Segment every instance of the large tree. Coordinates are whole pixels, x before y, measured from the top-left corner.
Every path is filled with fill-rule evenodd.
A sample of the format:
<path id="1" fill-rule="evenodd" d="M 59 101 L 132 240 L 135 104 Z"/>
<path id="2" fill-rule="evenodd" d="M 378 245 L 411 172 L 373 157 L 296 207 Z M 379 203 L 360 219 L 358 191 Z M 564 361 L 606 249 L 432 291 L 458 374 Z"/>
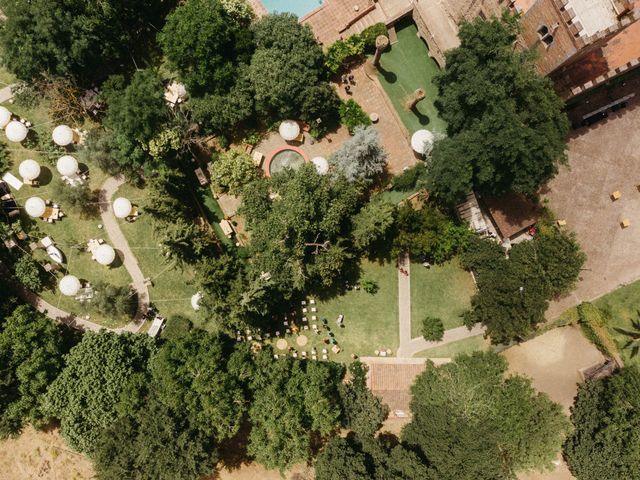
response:
<path id="1" fill-rule="evenodd" d="M 229 193 L 233 195 L 237 195 L 241 193 L 243 187 L 254 180 L 258 177 L 258 171 L 251 157 L 246 153 L 237 149 L 232 149 L 214 156 L 210 169 L 212 186 L 220 193 Z"/>
<path id="2" fill-rule="evenodd" d="M 531 381 L 519 376 L 506 377 L 507 361 L 495 353 L 477 353 L 459 356 L 455 362 L 436 368 L 431 362 L 413 385 L 411 407 L 413 418 L 403 431 L 403 440 L 418 449 L 428 460 L 436 472 L 438 480 L 492 480 L 516 479 L 516 472 L 548 468 L 560 450 L 570 425 L 560 406 L 552 402 L 547 395 L 536 392 L 531 385 Z"/>
<path id="3" fill-rule="evenodd" d="M 167 17 L 167 21 L 159 37 L 163 52 L 172 67 L 176 69 L 192 95 L 200 96 L 206 93 L 225 93 L 234 85 L 238 63 L 248 63 L 252 48 L 251 33 L 246 22 L 234 21 L 232 16 L 228 14 L 221 2 L 217 0 L 189 0 L 178 7 Z"/>
<path id="4" fill-rule="evenodd" d="M 22 80 L 29 81 L 46 74 L 74 77 L 84 82 L 102 79 L 111 71 L 134 67 L 136 54 L 146 49 L 157 28 L 161 28 L 166 14 L 176 2 L 171 0 L 109 0 L 98 2 L 79 0 L 0 0 L 0 9 L 7 18 L 0 25 L 0 42 L 3 52 L 3 63 Z"/>
<path id="5" fill-rule="evenodd" d="M 631 480 L 640 480 L 640 470 L 638 466 L 640 458 L 640 370 L 634 366 L 623 368 L 611 377 L 587 382 L 580 386 L 571 416 L 575 429 L 565 444 L 565 457 L 572 473 L 578 480 L 626 479 Z"/>
<path id="6" fill-rule="evenodd" d="M 145 335 L 119 334 L 103 331 L 99 333 L 86 332 L 80 343 L 74 347 L 66 357 L 64 370 L 50 386 L 44 399 L 44 405 L 48 414 L 60 420 L 62 436 L 71 447 L 81 452 L 91 454 L 102 430 L 108 427 L 120 417 L 130 413 L 138 406 L 122 403 L 126 392 L 144 376 L 147 371 L 147 363 L 150 356 L 155 350 L 154 340 Z"/>
<path id="7" fill-rule="evenodd" d="M 299 362 L 289 358 L 275 361 L 269 349 L 258 354 L 256 361 L 256 371 L 250 382 L 253 399 L 249 412 L 249 417 L 252 427 L 249 438 L 248 451 L 258 462 L 269 468 L 287 469 L 296 463 L 306 460 L 311 456 L 312 439 L 329 435 L 339 426 L 340 408 L 337 399 L 336 387 L 342 376 L 342 370 L 337 364 L 322 362 Z"/>
<path id="8" fill-rule="evenodd" d="M 104 95 L 108 106 L 103 123 L 112 134 L 111 143 L 111 153 L 120 164 L 132 167 L 139 167 L 151 159 L 149 152 L 149 143 L 160 130 L 163 123 L 168 120 L 168 113 L 163 95 L 164 87 L 157 71 L 151 68 L 136 71 L 128 84 L 122 76 L 111 77 L 104 87 Z"/>
<path id="9" fill-rule="evenodd" d="M 294 292 L 300 292 L 310 288 L 330 288 L 339 284 L 354 257 L 350 246 L 351 217 L 358 209 L 362 189 L 341 177 L 320 176 L 312 165 L 306 165 L 298 171 L 286 171 L 273 177 L 269 183 L 272 193 L 259 184 L 253 184 L 245 190 L 243 209 L 251 235 L 252 262 L 250 266 L 253 278 L 269 272 L 273 286 L 287 298 Z"/>
<path id="10" fill-rule="evenodd" d="M 335 91 L 329 87 L 324 79 L 324 56 L 309 26 L 299 24 L 296 16 L 285 13 L 268 15 L 256 22 L 253 27 L 256 49 L 252 57 L 248 74 L 255 93 L 256 108 L 259 114 L 275 119 L 298 118 L 310 122 L 320 118 L 324 121 L 336 117 L 339 103 Z"/>
<path id="11" fill-rule="evenodd" d="M 19 306 L 5 321 L 0 331 L 0 437 L 17 434 L 27 422 L 39 427 L 49 418 L 42 408 L 42 398 L 48 386 L 58 375 L 62 369 L 63 363 L 62 357 L 65 350 L 63 339 L 60 328 L 43 316 L 27 306 Z"/>
<path id="12" fill-rule="evenodd" d="M 568 121 L 563 111 L 563 102 L 554 92 L 551 81 L 536 72 L 531 52 L 513 49 L 519 31 L 516 17 L 505 15 L 503 19 L 476 19 L 461 25 L 459 32 L 460 46 L 446 52 L 446 69 L 434 80 L 439 90 L 439 97 L 436 103 L 441 117 L 448 123 L 449 138 L 436 143 L 432 154 L 430 184 L 432 192 L 450 203 L 460 200 L 473 188 L 487 194 L 498 195 L 512 190 L 527 194 L 534 194 L 539 185 L 551 179 L 557 171 L 558 164 L 565 161 L 565 138 L 568 131 Z"/>
<path id="13" fill-rule="evenodd" d="M 487 326 L 487 332 L 493 343 L 506 343 L 512 340 L 521 340 L 531 333 L 533 327 L 544 320 L 544 315 L 550 299 L 571 289 L 575 283 L 586 257 L 579 247 L 573 236 L 549 230 L 544 230 L 533 240 L 514 245 L 510 251 L 508 260 L 502 248 L 488 240 L 472 239 L 462 257 L 464 267 L 475 272 L 479 290 L 472 299 L 472 309 L 466 319 L 469 325 L 480 322 Z"/>
<path id="14" fill-rule="evenodd" d="M 373 126 L 366 127 L 358 126 L 354 128 L 353 137 L 344 142 L 341 148 L 333 154 L 330 160 L 338 172 L 343 175 L 351 182 L 359 180 L 370 181 L 384 172 L 386 163 L 387 155 L 380 144 L 377 130 Z"/>

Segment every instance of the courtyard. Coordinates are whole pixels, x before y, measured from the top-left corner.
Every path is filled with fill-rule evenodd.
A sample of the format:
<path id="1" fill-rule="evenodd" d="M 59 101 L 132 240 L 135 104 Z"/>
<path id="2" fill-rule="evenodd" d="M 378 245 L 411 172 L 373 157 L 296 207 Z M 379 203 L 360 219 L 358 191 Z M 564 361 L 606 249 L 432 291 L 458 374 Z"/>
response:
<path id="1" fill-rule="evenodd" d="M 640 159 L 640 131 L 637 127 L 640 121 L 640 105 L 635 101 L 627 109 L 609 116 L 608 120 L 575 131 L 568 145 L 568 165 L 560 167 L 559 173 L 542 191 L 543 201 L 548 203 L 558 219 L 566 221 L 566 228 L 576 233 L 577 239 L 587 256 L 587 260 L 575 289 L 570 295 L 551 303 L 547 314 L 550 319 L 556 318 L 565 310 L 584 301 L 591 301 L 640 277 Z M 616 200 L 612 199 L 613 192 L 620 192 L 620 197 Z M 620 223 L 627 219 L 630 224 L 624 229 Z"/>

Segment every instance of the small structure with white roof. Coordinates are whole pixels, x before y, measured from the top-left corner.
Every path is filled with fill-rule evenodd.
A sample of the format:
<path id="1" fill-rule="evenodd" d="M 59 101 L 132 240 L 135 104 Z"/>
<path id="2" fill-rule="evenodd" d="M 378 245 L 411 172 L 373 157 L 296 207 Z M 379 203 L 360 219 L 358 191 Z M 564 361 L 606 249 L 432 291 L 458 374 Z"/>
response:
<path id="1" fill-rule="evenodd" d="M 311 162 L 315 167 L 318 174 L 323 175 L 327 174 L 329 170 L 329 165 L 328 161 L 323 157 L 320 156 L 312 158 Z"/>
<path id="2" fill-rule="evenodd" d="M 18 121 L 14 120 L 6 124 L 5 132 L 7 139 L 12 142 L 19 143 L 23 141 L 27 137 L 28 133 L 28 128 L 22 123 Z"/>
<path id="3" fill-rule="evenodd" d="M 151 326 L 148 331 L 148 335 L 151 337 L 156 337 L 161 330 L 164 326 L 165 321 L 164 317 L 156 316 L 153 321 Z"/>
<path id="4" fill-rule="evenodd" d="M 78 293 L 81 288 L 81 284 L 79 280 L 76 276 L 70 275 L 66 275 L 60 280 L 59 285 L 59 289 L 62 294 L 66 296 L 74 296 Z"/>
<path id="5" fill-rule="evenodd" d="M 39 164 L 34 160 L 30 159 L 25 159 L 19 166 L 19 172 L 20 176 L 24 179 L 25 183 L 29 183 L 38 178 L 41 172 L 41 168 Z"/>
<path id="6" fill-rule="evenodd" d="M 71 144 L 74 140 L 74 132 L 69 126 L 65 125 L 60 125 L 55 127 L 52 133 L 52 138 L 55 144 L 61 146 L 66 146 Z"/>
<path id="7" fill-rule="evenodd" d="M 76 177 L 79 165 L 77 160 L 73 156 L 69 155 L 64 155 L 58 159 L 56 167 L 59 173 L 63 176 L 71 178 Z"/>
<path id="8" fill-rule="evenodd" d="M 291 120 L 284 120 L 279 127 L 279 133 L 282 138 L 287 142 L 296 140 L 300 134 L 300 128 L 299 124 L 295 121 Z"/>
<path id="9" fill-rule="evenodd" d="M 114 249 L 110 245 L 106 244 L 101 244 L 94 250 L 93 254 L 96 261 L 100 264 L 106 266 L 111 265 L 115 259 L 116 253 Z"/>
<path id="10" fill-rule="evenodd" d="M 0 106 L 0 128 L 4 128 L 8 125 L 11 120 L 12 116 L 12 114 L 6 107 L 2 106 Z"/>
<path id="11" fill-rule="evenodd" d="M 412 135 L 411 142 L 411 146 L 413 150 L 417 153 L 421 155 L 427 155 L 431 152 L 435 138 L 433 133 L 426 129 L 422 129 L 417 131 Z"/>
<path id="12" fill-rule="evenodd" d="M 46 206 L 45 201 L 39 197 L 30 197 L 25 203 L 25 209 L 27 213 L 30 217 L 36 218 L 41 217 L 45 214 Z"/>
<path id="13" fill-rule="evenodd" d="M 133 208 L 132 204 L 128 199 L 123 197 L 119 197 L 114 200 L 112 204 L 112 208 L 115 216 L 120 219 L 124 219 L 131 215 Z"/>

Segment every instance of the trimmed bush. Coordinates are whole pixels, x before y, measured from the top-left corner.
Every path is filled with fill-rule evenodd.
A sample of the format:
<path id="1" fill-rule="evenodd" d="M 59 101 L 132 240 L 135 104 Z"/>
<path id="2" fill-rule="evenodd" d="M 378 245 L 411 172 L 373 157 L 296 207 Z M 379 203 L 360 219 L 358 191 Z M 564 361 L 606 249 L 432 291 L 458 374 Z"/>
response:
<path id="1" fill-rule="evenodd" d="M 368 126 L 372 123 L 369 117 L 359 104 L 354 99 L 350 99 L 345 102 L 342 102 L 339 108 L 339 112 L 341 123 L 348 128 L 350 133 L 352 134 L 356 126 Z"/>
<path id="2" fill-rule="evenodd" d="M 426 317 L 422 323 L 422 335 L 426 341 L 441 341 L 443 337 L 444 333 L 444 326 L 442 320 L 438 318 L 432 317 Z"/>

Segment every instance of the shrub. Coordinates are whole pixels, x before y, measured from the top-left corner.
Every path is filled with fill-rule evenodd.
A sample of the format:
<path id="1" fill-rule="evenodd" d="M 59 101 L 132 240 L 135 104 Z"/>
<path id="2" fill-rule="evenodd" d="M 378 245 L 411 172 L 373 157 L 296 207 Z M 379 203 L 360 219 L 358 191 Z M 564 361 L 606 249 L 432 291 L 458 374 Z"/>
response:
<path id="1" fill-rule="evenodd" d="M 161 333 L 161 337 L 165 339 L 176 339 L 184 336 L 189 333 L 193 326 L 192 322 L 187 318 L 180 315 L 174 315 L 167 320 L 166 324 Z"/>
<path id="2" fill-rule="evenodd" d="M 375 46 L 376 38 L 381 35 L 388 36 L 388 32 L 387 28 L 385 24 L 380 22 L 380 23 L 375 24 L 368 27 L 359 34 L 365 46 L 365 51 L 368 53 L 373 53 L 375 50 Z"/>
<path id="3" fill-rule="evenodd" d="M 425 163 L 419 163 L 414 166 L 406 170 L 400 175 L 393 177 L 391 184 L 392 184 L 392 189 L 398 191 L 410 191 L 414 189 L 420 180 L 426 173 L 427 169 Z"/>
<path id="4" fill-rule="evenodd" d="M 365 44 L 360 35 L 356 34 L 344 40 L 339 40 L 333 43 L 328 49 L 325 58 L 325 65 L 332 74 L 336 74 L 349 63 L 362 57 L 365 51 Z"/>
<path id="5" fill-rule="evenodd" d="M 425 340 L 430 341 L 441 341 L 443 337 L 444 333 L 444 326 L 442 320 L 438 318 L 432 317 L 425 317 L 422 322 L 422 329 L 421 333 Z"/>
<path id="6" fill-rule="evenodd" d="M 135 313 L 137 305 L 137 299 L 134 291 L 128 286 L 115 286 L 104 282 L 100 282 L 95 285 L 94 292 L 94 297 L 92 298 L 91 305 L 96 311 L 106 316 L 113 317 L 123 316 L 132 317 Z"/>
<path id="7" fill-rule="evenodd" d="M 9 152 L 5 143 L 0 141 L 0 175 L 11 168 L 12 164 L 11 156 Z"/>
<path id="8" fill-rule="evenodd" d="M 370 294 L 373 295 L 377 293 L 379 289 L 378 283 L 376 281 L 369 279 L 365 279 L 362 283 L 362 287 L 365 292 Z"/>
<path id="9" fill-rule="evenodd" d="M 38 263 L 29 255 L 24 255 L 15 263 L 15 274 L 18 279 L 24 286 L 30 290 L 37 292 L 41 290 L 43 285 L 41 271 L 39 268 Z"/>
<path id="10" fill-rule="evenodd" d="M 339 108 L 340 119 L 342 124 L 348 128 L 350 133 L 353 134 L 355 127 L 360 126 L 368 126 L 372 123 L 369 117 L 359 104 L 354 99 L 350 99 L 345 102 L 342 102 Z"/>

